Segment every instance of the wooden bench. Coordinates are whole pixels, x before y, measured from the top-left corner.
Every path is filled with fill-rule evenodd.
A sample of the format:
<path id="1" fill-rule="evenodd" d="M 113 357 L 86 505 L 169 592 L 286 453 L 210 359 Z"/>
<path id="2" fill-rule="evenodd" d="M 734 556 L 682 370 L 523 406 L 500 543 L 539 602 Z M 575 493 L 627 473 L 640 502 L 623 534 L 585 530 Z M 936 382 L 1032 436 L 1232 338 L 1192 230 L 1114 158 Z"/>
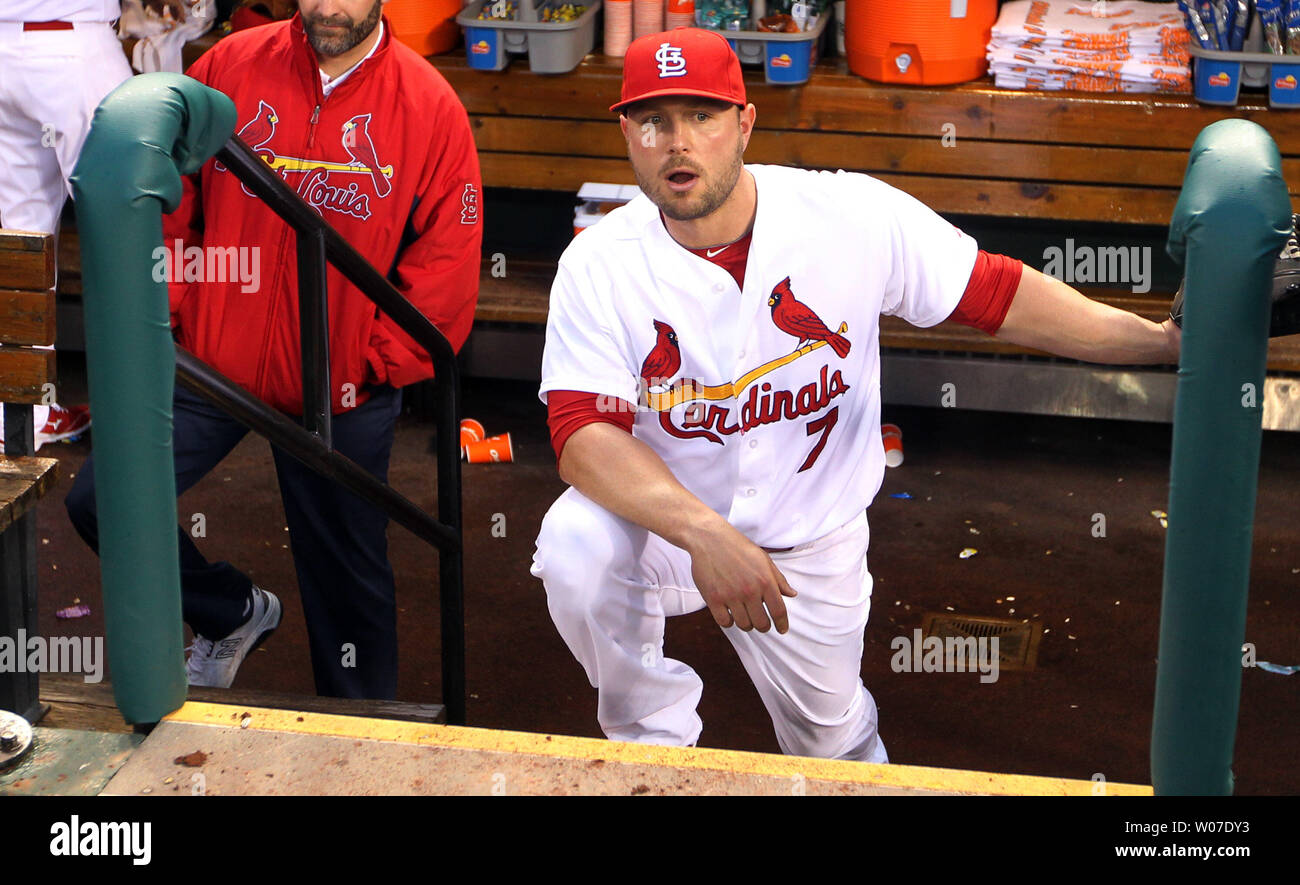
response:
<path id="1" fill-rule="evenodd" d="M 952 405 L 966 409 L 1150 421 L 1171 421 L 1177 378 L 1173 366 L 1127 367 L 1096 366 L 1058 358 L 1002 342 L 977 330 L 948 321 L 927 329 L 917 328 L 896 317 L 881 317 L 882 402 L 888 405 L 948 406 L 941 392 L 950 384 L 959 391 Z M 467 375 L 534 380 L 539 377 L 550 286 L 556 262 L 544 260 L 509 260 L 505 278 L 492 276 L 493 260 L 484 261 L 475 326 L 462 353 Z M 1264 428 L 1300 431 L 1300 334 L 1269 341 L 1268 374 L 1262 395 Z M 1159 322 L 1168 317 L 1168 295 L 1136 295 L 1124 290 L 1085 288 L 1089 297 Z"/>
<path id="2" fill-rule="evenodd" d="M 36 530 L 34 506 L 55 485 L 57 459 L 34 457 L 33 405 L 54 403 L 56 364 L 53 349 L 55 330 L 55 268 L 54 239 L 51 235 L 0 230 L 0 402 L 4 402 L 4 455 L 0 456 L 0 635 L 17 643 L 21 631 L 28 637 L 40 634 L 36 618 Z M 38 698 L 38 673 L 0 673 L 0 709 L 16 712 L 34 723 L 45 710 Z"/>
<path id="3" fill-rule="evenodd" d="M 493 258 L 485 257 L 482 264 L 479 299 L 475 315 L 476 329 L 481 329 L 483 324 L 527 327 L 540 330 L 547 322 L 550 287 L 557 269 L 555 260 L 533 258 L 509 259 L 505 277 L 493 276 Z M 919 329 L 896 317 L 881 317 L 881 344 L 883 348 L 997 355 L 1034 355 L 1038 352 L 1002 342 L 972 328 L 949 322 L 927 329 Z M 1082 287 L 1090 297 L 1160 322 L 1168 315 L 1171 294 L 1136 295 L 1125 290 L 1094 287 Z M 77 232 L 64 228 L 59 241 L 59 294 L 80 298 L 81 288 Z M 1300 335 L 1271 340 L 1269 348 L 1268 368 L 1270 372 L 1300 373 Z M 5 372 L 4 351 L 0 349 L 0 372 Z M 53 376 L 53 352 L 49 352 L 50 372 Z M 0 378 L 0 395 L 4 395 L 3 378 Z"/>
<path id="4" fill-rule="evenodd" d="M 476 318 L 476 334 L 483 324 L 509 324 L 525 327 L 544 327 L 547 318 L 550 286 L 556 270 L 555 262 L 539 260 L 508 261 L 506 277 L 497 278 L 491 274 L 492 260 L 484 259 Z M 925 329 L 918 328 L 897 317 L 881 317 L 881 347 L 888 349 L 917 350 L 967 354 L 1047 356 L 1041 353 L 997 340 L 978 330 L 952 322 Z M 1135 295 L 1125 290 L 1085 287 L 1084 292 L 1094 299 L 1137 314 L 1154 321 L 1162 321 L 1169 315 L 1170 295 Z M 1269 350 L 1268 368 L 1270 372 L 1300 373 L 1300 335 L 1271 340 Z"/>

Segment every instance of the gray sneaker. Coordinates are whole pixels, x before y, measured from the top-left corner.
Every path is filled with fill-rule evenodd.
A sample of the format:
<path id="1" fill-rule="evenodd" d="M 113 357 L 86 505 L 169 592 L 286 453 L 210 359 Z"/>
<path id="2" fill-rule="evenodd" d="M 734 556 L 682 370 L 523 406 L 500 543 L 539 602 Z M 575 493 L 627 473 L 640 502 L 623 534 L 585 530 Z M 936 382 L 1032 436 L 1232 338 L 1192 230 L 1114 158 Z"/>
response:
<path id="1" fill-rule="evenodd" d="M 188 683 L 195 686 L 229 688 L 242 661 L 266 639 L 280 624 L 282 613 L 281 603 L 275 595 L 258 587 L 252 586 L 252 610 L 248 620 L 225 638 L 214 641 L 196 634 L 187 663 Z"/>
<path id="2" fill-rule="evenodd" d="M 1272 303 L 1270 320 L 1269 337 L 1280 337 L 1300 333 L 1300 240 L 1296 234 L 1300 229 L 1300 215 L 1292 215 L 1293 230 L 1275 262 L 1273 278 Z M 1184 280 L 1177 289 L 1169 317 L 1181 328 L 1183 318 Z"/>

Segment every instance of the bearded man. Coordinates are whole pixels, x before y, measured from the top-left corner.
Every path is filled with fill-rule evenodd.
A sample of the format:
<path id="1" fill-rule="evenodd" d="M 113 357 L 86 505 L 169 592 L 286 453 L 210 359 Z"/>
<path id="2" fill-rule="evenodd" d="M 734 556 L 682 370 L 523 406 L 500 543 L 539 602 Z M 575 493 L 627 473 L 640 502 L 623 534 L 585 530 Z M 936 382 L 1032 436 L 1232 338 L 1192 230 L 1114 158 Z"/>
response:
<path id="1" fill-rule="evenodd" d="M 238 32 L 220 41 L 186 73 L 235 101 L 240 136 L 459 349 L 468 336 L 477 298 L 481 245 L 480 170 L 466 112 L 448 83 L 429 63 L 395 39 L 381 12 L 384 0 L 302 0 L 293 19 Z M 240 274 L 170 281 L 171 317 L 177 342 L 249 391 L 291 417 L 303 414 L 296 249 L 294 232 L 220 164 L 210 162 L 188 181 L 179 210 L 163 220 L 169 267 L 184 264 L 173 250 L 197 247 L 239 257 Z M 321 695 L 392 699 L 398 686 L 395 589 L 383 512 L 272 446 L 309 639 L 316 689 Z M 335 268 L 327 271 L 333 448 L 385 482 L 403 386 L 432 377 L 432 359 Z M 195 636 L 188 663 L 189 684 L 228 687 L 245 657 L 281 623 L 281 601 L 227 562 L 208 562 L 187 532 L 180 530 L 183 610 Z M 174 405 L 174 450 L 178 495 L 195 484 L 237 445 L 247 429 L 208 403 L 177 387 Z M 97 545 L 92 456 L 78 475 L 66 502 L 72 521 L 88 544 Z"/>

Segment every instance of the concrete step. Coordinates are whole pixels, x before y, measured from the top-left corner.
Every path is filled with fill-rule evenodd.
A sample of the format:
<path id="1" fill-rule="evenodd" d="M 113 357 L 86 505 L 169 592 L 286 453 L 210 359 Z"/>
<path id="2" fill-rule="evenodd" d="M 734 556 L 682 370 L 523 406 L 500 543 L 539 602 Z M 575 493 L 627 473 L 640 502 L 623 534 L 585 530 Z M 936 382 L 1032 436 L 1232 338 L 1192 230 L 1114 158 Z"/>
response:
<path id="1" fill-rule="evenodd" d="M 103 795 L 442 795 L 1094 795 L 1098 785 L 1086 781 L 895 765 L 883 765 L 699 748 L 664 747 L 584 738 L 393 721 L 307 712 L 190 702 L 161 722 L 110 781 Z M 1103 785 L 1108 795 L 1151 795 L 1150 787 L 1110 783 Z"/>

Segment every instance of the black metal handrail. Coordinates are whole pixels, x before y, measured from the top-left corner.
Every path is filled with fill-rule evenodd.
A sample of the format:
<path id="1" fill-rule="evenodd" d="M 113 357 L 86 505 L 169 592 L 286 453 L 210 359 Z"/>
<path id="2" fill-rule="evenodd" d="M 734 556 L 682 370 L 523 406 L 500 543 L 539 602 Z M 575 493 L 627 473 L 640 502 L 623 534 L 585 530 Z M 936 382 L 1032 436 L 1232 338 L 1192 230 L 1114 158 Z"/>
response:
<path id="1" fill-rule="evenodd" d="M 443 700 L 449 724 L 465 724 L 463 557 L 459 433 L 459 373 L 454 350 L 442 333 L 236 135 L 232 135 L 215 157 L 296 231 L 303 386 L 303 428 L 182 348 L 177 349 L 177 377 L 183 386 L 207 399 L 311 469 L 384 510 L 389 517 L 439 549 Z M 334 450 L 332 445 L 326 263 L 332 264 L 432 357 L 435 373 L 435 419 L 437 430 L 438 519 Z"/>

